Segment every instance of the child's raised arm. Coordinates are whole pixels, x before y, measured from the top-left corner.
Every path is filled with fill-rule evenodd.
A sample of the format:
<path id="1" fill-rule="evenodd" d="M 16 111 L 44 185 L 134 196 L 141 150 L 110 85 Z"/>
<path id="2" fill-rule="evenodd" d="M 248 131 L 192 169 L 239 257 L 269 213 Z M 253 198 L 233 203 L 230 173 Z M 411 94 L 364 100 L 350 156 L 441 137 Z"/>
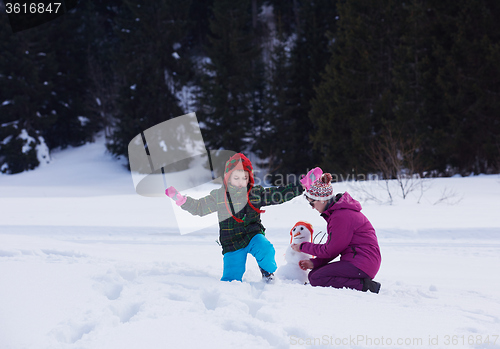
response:
<path id="1" fill-rule="evenodd" d="M 264 206 L 281 204 L 285 202 L 289 201 L 302 193 L 304 189 L 301 184 L 295 183 L 291 183 L 285 186 L 263 188 L 260 194 L 261 200 L 261 205 Z"/>
<path id="2" fill-rule="evenodd" d="M 166 195 L 170 197 L 177 202 L 176 204 L 193 215 L 204 216 L 211 213 L 215 212 L 217 208 L 216 200 L 212 193 L 202 198 L 198 199 L 194 199 L 188 196 L 183 196 L 173 187 L 169 187 L 166 191 Z"/>

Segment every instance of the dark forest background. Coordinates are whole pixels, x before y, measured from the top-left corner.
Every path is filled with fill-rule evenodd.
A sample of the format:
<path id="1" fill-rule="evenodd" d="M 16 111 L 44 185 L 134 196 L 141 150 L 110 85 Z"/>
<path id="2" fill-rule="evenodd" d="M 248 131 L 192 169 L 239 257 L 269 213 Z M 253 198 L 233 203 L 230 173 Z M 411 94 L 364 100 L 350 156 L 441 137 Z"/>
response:
<path id="1" fill-rule="evenodd" d="M 412 173 L 423 175 L 500 173 L 500 0 L 354 0 L 350 1 L 258 0 L 158 0 L 146 3 L 138 0 L 81 1 L 69 14 L 32 29 L 12 34 L 2 1 L 0 11 L 0 172 L 12 174 L 36 168 L 39 164 L 36 147 L 45 146 L 52 149 L 83 145 L 104 130 L 109 151 L 116 156 L 126 155 L 129 141 L 142 131 L 168 119 L 196 111 L 207 149 L 224 149 L 255 153 L 269 172 L 276 175 L 298 173 L 317 165 L 338 174 L 379 172 L 392 162 Z"/>

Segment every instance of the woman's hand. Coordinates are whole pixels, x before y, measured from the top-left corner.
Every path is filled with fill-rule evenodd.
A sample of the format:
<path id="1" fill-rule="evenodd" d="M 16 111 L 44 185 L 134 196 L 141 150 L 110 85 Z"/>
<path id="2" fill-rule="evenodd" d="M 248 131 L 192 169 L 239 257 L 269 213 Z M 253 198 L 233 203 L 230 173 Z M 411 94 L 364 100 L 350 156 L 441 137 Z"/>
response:
<path id="1" fill-rule="evenodd" d="M 314 265 L 312 261 L 308 259 L 309 260 L 303 260 L 299 261 L 299 266 L 302 270 L 313 269 L 314 267 Z"/>
<path id="2" fill-rule="evenodd" d="M 292 250 L 296 251 L 297 252 L 301 252 L 300 248 L 300 244 L 292 244 L 291 246 Z"/>

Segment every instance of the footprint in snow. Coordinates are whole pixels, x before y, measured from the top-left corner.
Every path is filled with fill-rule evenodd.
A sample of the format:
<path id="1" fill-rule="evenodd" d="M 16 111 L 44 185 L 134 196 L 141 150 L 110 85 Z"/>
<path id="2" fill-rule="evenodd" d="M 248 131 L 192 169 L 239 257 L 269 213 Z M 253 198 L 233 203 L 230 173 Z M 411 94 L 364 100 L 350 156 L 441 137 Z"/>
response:
<path id="1" fill-rule="evenodd" d="M 220 292 L 211 290 L 213 291 L 205 291 L 201 294 L 201 298 L 207 310 L 215 310 L 218 306 L 219 301 L 220 297 Z"/>
<path id="2" fill-rule="evenodd" d="M 259 310 L 263 307 L 263 303 L 258 301 L 248 300 L 243 300 L 242 302 L 246 304 L 248 307 L 248 311 L 251 316 L 255 318 L 256 317 Z"/>
<path id="3" fill-rule="evenodd" d="M 131 304 L 121 305 L 123 306 L 114 305 L 110 307 L 114 315 L 119 317 L 120 321 L 120 322 L 125 323 L 130 321 L 134 316 L 138 314 L 142 307 L 143 303 L 129 303 Z"/>
<path id="4" fill-rule="evenodd" d="M 77 324 L 73 321 L 68 321 L 68 323 L 59 326 L 59 328 L 54 329 L 51 333 L 59 342 L 64 343 L 72 344 L 77 342 L 83 338 L 87 334 L 88 334 L 94 330 L 96 326 L 95 322 L 85 322 Z"/>
<path id="5" fill-rule="evenodd" d="M 93 287 L 96 290 L 104 295 L 109 300 L 117 300 L 120 296 L 123 290 L 124 285 L 123 278 L 115 273 L 109 271 L 106 275 L 94 278 L 96 282 Z"/>

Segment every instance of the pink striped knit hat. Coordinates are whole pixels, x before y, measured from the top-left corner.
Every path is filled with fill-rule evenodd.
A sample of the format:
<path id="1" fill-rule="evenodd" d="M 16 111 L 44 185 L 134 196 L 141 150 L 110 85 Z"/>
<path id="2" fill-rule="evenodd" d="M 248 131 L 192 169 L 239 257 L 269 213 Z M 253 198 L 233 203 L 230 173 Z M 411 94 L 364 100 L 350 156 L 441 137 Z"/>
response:
<path id="1" fill-rule="evenodd" d="M 325 201 L 330 199 L 334 197 L 333 187 L 331 183 L 332 177 L 330 173 L 324 173 L 321 177 L 312 184 L 310 188 L 306 190 L 305 195 L 311 199 Z"/>

